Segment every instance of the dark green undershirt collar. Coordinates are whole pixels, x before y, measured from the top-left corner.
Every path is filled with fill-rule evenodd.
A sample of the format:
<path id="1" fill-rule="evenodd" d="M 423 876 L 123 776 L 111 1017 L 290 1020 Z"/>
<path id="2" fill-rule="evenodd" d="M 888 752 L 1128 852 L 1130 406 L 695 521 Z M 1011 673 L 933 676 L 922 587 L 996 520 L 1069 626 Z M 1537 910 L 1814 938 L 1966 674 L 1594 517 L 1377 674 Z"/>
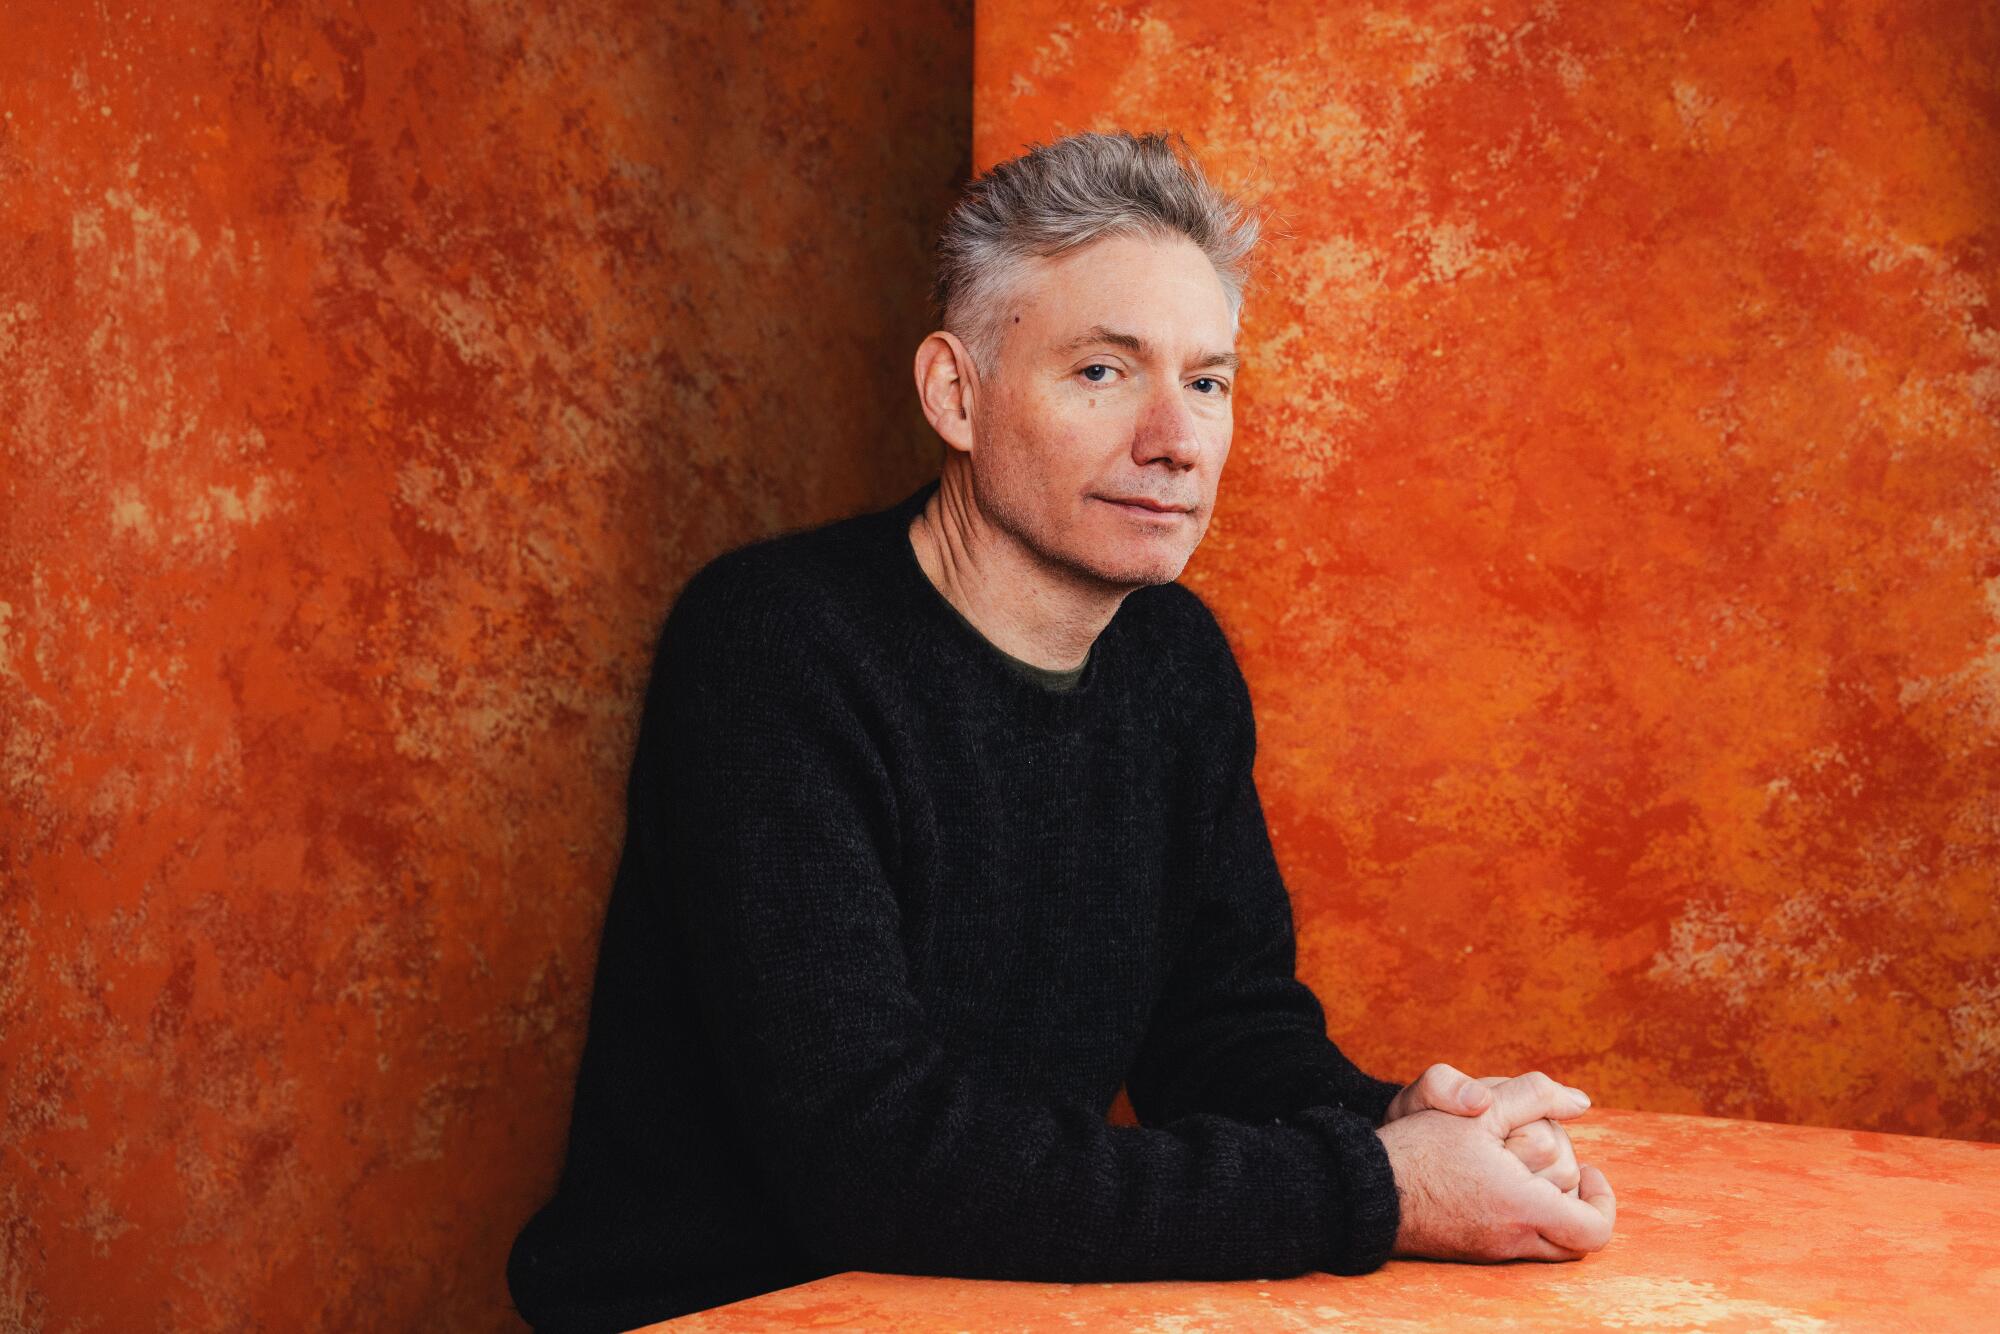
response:
<path id="1" fill-rule="evenodd" d="M 1046 669 L 1010 654 L 995 645 L 947 599 L 941 598 L 959 620 L 988 643 L 1007 665 L 1032 683 L 1052 691 L 1063 692 L 1075 688 L 1089 663 L 1089 650 L 1083 662 L 1073 669 L 1066 670 Z"/>

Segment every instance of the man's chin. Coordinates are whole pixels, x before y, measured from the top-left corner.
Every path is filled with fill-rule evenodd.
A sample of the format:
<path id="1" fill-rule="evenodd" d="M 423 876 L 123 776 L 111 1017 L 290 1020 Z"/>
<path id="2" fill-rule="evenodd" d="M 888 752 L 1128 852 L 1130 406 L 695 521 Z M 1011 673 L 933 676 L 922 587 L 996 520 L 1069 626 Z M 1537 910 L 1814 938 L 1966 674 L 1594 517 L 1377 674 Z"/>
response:
<path id="1" fill-rule="evenodd" d="M 1158 559 L 1127 562 L 1118 567 L 1099 571 L 1100 575 L 1106 582 L 1128 587 L 1136 587 L 1170 583 L 1177 579 L 1185 567 L 1188 557 L 1184 555 L 1177 558 L 1163 557 Z"/>
<path id="2" fill-rule="evenodd" d="M 1192 550 L 1179 550 L 1180 543 L 1131 541 L 1128 534 L 1080 549 L 1073 547 L 1059 559 L 1073 570 L 1085 573 L 1107 586 L 1127 589 L 1172 582 L 1178 578 L 1192 555 Z"/>

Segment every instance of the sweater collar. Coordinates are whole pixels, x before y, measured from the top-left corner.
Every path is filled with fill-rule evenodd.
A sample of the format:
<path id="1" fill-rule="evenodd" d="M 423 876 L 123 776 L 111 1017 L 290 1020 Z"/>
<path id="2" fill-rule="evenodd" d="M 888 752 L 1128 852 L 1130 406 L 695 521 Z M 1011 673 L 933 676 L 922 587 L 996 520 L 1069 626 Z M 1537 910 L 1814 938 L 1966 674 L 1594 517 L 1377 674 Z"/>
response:
<path id="1" fill-rule="evenodd" d="M 1119 659 L 1117 648 L 1130 600 L 1129 596 L 1092 644 L 1075 684 L 1067 690 L 1052 689 L 1031 679 L 1012 664 L 1019 662 L 992 643 L 943 596 L 924 572 L 909 536 L 909 527 L 941 482 L 935 477 L 915 489 L 903 501 L 877 514 L 884 555 L 894 571 L 890 582 L 907 603 L 918 639 L 942 646 L 954 657 L 972 659 L 977 678 L 987 691 L 1016 702 L 1020 708 L 1052 718 L 1071 718 L 1095 708 L 1111 693 Z"/>

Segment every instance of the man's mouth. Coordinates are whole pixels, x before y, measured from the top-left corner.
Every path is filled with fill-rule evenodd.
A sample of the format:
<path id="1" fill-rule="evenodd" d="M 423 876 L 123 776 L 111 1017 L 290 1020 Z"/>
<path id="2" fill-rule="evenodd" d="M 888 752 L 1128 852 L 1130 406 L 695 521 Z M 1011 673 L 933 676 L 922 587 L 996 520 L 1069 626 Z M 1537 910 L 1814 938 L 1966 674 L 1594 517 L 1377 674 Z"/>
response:
<path id="1" fill-rule="evenodd" d="M 1174 505 L 1144 497 L 1121 498 L 1117 497 L 1097 497 L 1135 514 L 1165 521 L 1181 517 L 1188 513 L 1192 507 Z"/>

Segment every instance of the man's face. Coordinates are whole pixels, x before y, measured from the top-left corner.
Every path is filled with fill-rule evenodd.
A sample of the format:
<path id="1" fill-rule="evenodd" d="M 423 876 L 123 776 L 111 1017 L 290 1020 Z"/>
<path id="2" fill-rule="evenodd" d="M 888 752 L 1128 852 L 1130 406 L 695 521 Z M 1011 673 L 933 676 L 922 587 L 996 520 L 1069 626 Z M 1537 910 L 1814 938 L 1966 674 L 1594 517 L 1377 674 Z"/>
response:
<path id="1" fill-rule="evenodd" d="M 1190 241 L 1115 236 L 1052 259 L 1037 260 L 1008 306 L 992 376 L 981 385 L 971 465 L 982 512 L 1042 558 L 1080 575 L 1127 588 L 1175 580 L 1205 533 L 1231 438 L 1235 364 L 1230 312 L 1223 287 L 1207 257 Z M 1160 513 L 1120 502 L 1142 499 L 1180 509 Z"/>

